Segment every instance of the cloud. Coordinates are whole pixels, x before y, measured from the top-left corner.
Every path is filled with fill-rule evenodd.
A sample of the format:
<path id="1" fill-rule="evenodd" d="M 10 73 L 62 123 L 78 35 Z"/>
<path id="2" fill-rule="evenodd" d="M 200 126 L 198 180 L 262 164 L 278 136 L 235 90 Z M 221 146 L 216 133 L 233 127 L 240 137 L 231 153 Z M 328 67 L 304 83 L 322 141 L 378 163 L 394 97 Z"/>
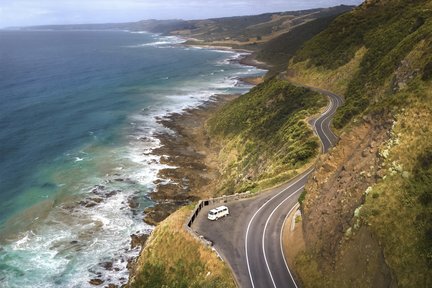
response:
<path id="1" fill-rule="evenodd" d="M 341 4 L 360 4 L 361 0 L 199 0 L 158 0 L 75 0 L 40 0 L 36 1 L 22 0 L 0 0 L 0 27 L 48 24 L 67 24 L 81 22 L 90 23 L 119 22 L 134 21 L 151 18 L 164 19 L 176 18 L 191 19 L 253 14 L 278 11 L 283 11 L 335 6 Z"/>

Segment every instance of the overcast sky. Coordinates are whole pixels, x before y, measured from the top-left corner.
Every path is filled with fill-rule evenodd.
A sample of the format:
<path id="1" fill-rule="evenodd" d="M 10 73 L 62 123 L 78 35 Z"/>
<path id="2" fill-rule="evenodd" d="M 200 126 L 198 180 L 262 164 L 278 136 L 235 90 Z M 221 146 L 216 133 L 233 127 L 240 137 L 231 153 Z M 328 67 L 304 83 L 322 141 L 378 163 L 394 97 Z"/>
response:
<path id="1" fill-rule="evenodd" d="M 148 19 L 200 19 L 214 17 L 257 14 L 268 12 L 285 11 L 334 6 L 341 4 L 360 4 L 363 0 L 155 0 L 38 0 L 0 0 L 0 27 L 52 24 L 91 23 L 124 22 Z"/>

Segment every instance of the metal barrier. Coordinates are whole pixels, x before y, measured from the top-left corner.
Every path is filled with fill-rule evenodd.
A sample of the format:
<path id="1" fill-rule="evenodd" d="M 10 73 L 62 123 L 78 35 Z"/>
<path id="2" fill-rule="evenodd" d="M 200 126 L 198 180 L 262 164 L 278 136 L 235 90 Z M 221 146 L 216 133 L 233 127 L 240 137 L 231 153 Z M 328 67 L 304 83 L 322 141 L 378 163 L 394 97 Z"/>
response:
<path id="1" fill-rule="evenodd" d="M 238 193 L 231 195 L 226 195 L 219 197 L 202 200 L 199 201 L 192 212 L 191 216 L 188 219 L 184 226 L 187 231 L 195 238 L 203 243 L 208 246 L 212 246 L 214 244 L 197 233 L 191 228 L 193 223 L 198 216 L 203 207 L 213 204 L 220 203 L 226 203 L 250 197 L 251 195 L 250 191 L 242 193 Z"/>

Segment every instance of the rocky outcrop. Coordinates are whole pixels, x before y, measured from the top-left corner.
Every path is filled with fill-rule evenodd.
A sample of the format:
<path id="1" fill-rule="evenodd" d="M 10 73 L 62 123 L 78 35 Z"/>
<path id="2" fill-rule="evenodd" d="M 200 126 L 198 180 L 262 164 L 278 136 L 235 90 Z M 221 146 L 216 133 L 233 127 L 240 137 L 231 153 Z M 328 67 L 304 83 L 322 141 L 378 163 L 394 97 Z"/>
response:
<path id="1" fill-rule="evenodd" d="M 219 147 L 213 147 L 204 127 L 205 121 L 218 109 L 229 101 L 237 97 L 237 95 L 215 95 L 207 102 L 196 108 L 187 109 L 179 114 L 172 114 L 157 121 L 170 130 L 168 132 L 157 135 L 162 145 L 153 151 L 154 154 L 161 156 L 161 163 L 170 166 L 159 171 L 158 178 L 154 183 L 156 187 L 153 192 L 149 194 L 150 198 L 156 202 L 155 206 L 146 209 L 144 221 L 152 225 L 156 225 L 182 206 L 187 205 L 202 198 L 213 196 L 212 192 L 219 176 L 218 168 L 216 159 L 219 151 Z"/>
<path id="2" fill-rule="evenodd" d="M 394 76 L 392 82 L 392 92 L 395 93 L 408 87 L 408 82 L 412 80 L 419 74 L 420 70 L 421 69 L 414 69 L 409 61 L 405 59 L 406 60 L 402 60 L 397 70 L 395 71 Z"/>
<path id="3" fill-rule="evenodd" d="M 91 279 L 89 282 L 91 285 L 98 286 L 102 284 L 103 284 L 104 281 L 100 279 Z"/>
<path id="4" fill-rule="evenodd" d="M 365 117 L 362 122 L 343 134 L 338 146 L 325 155 L 321 156 L 316 166 L 316 171 L 305 187 L 307 192 L 305 200 L 302 204 L 304 237 L 306 242 L 306 248 L 309 253 L 313 253 L 322 271 L 331 270 L 343 270 L 344 275 L 350 275 L 355 278 L 368 269 L 357 269 L 360 265 L 379 267 L 379 269 L 372 270 L 372 274 L 366 277 L 373 287 L 379 287 L 373 284 L 392 283 L 391 274 L 385 263 L 379 243 L 367 229 L 359 225 L 358 215 L 369 187 L 381 179 L 384 174 L 381 157 L 379 152 L 380 146 L 389 139 L 392 122 L 381 118 L 372 119 Z M 351 236 L 355 233 L 361 234 L 361 237 L 356 237 L 357 244 L 344 246 L 344 242 L 351 241 Z M 353 247 L 363 247 L 363 249 L 353 249 Z M 349 281 L 349 277 L 344 278 Z"/>

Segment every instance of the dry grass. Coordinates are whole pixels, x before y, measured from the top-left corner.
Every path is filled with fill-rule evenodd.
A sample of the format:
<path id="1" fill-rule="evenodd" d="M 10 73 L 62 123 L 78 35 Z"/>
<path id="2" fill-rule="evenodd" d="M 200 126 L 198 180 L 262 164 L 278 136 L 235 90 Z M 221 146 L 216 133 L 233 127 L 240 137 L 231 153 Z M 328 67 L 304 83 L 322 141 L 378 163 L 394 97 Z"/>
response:
<path id="1" fill-rule="evenodd" d="M 432 277 L 425 257 L 419 254 L 419 239 L 423 237 L 423 232 L 416 223 L 416 215 L 423 209 L 417 199 L 417 195 L 412 195 L 409 189 L 411 178 L 411 174 L 417 159 L 431 147 L 432 131 L 430 127 L 432 120 L 432 112 L 431 108 L 432 100 L 432 85 L 423 89 L 424 93 L 419 94 L 412 98 L 411 104 L 400 113 L 395 124 L 392 132 L 394 140 L 390 146 L 383 148 L 388 150 L 388 157 L 385 162 L 385 167 L 388 172 L 384 180 L 373 187 L 366 200 L 364 207 L 364 221 L 368 223 L 373 231 L 377 233 L 384 247 L 386 261 L 398 276 L 398 283 L 400 287 L 426 287 L 432 285 Z"/>
<path id="2" fill-rule="evenodd" d="M 415 172 L 421 162 L 426 166 L 430 164 L 424 156 L 427 151 L 432 151 L 432 82 L 420 81 L 424 65 L 431 61 L 431 39 L 426 39 L 418 42 L 403 60 L 410 65 L 406 69 L 399 63 L 393 74 L 374 90 L 369 112 L 382 115 L 383 111 L 389 111 L 396 121 L 391 131 L 391 140 L 380 147 L 380 155 L 384 160 L 381 168 L 385 176 L 365 191 L 365 202 L 360 211 L 361 227 L 357 228 L 352 224 L 353 235 L 342 242 L 338 248 L 338 256 L 331 267 L 331 271 L 324 271 L 318 257 L 314 254 L 313 247 L 296 258 L 296 267 L 304 282 L 304 287 L 318 287 L 317 283 L 321 283 L 320 287 L 382 287 L 383 285 L 370 285 L 361 279 L 374 279 L 374 273 L 389 274 L 389 271 L 379 271 L 385 266 L 391 268 L 392 280 L 392 285 L 400 287 L 432 287 L 431 242 L 430 226 L 425 219 L 430 219 L 432 205 L 421 203 L 420 198 L 422 188 L 430 189 L 427 171 L 420 177 L 415 178 Z M 355 60 L 334 71 L 324 70 L 320 68 L 308 67 L 306 62 L 294 64 L 297 74 L 292 78 L 296 81 L 343 93 L 346 84 L 355 73 L 364 51 L 359 50 L 356 55 Z M 394 75 L 405 73 L 404 69 L 408 72 L 417 71 L 410 80 L 406 80 L 397 92 L 391 90 Z M 380 259 L 373 258 L 380 253 L 384 253 L 385 263 L 380 263 Z M 350 272 L 355 270 L 361 272 L 357 280 Z M 348 255 L 357 255 L 349 263 Z M 375 238 L 378 244 L 374 246 Z"/>
<path id="3" fill-rule="evenodd" d="M 313 256 L 308 253 L 304 251 L 299 253 L 295 260 L 296 273 L 300 276 L 302 281 L 303 287 L 317 288 L 330 287 L 329 280 L 320 270 L 316 261 Z"/>
<path id="4" fill-rule="evenodd" d="M 306 61 L 294 64 L 290 64 L 289 68 L 294 71 L 294 75 L 288 78 L 291 81 L 324 89 L 331 91 L 340 95 L 344 95 L 348 85 L 359 68 L 362 59 L 366 52 L 366 48 L 361 48 L 356 53 L 354 58 L 346 64 L 334 70 L 328 70 L 322 67 L 318 67 L 309 65 L 308 61 Z"/>
<path id="5" fill-rule="evenodd" d="M 217 256 L 210 248 L 204 246 L 187 232 L 183 227 L 185 220 L 191 213 L 192 206 L 182 208 L 170 216 L 157 227 L 150 237 L 145 248 L 142 252 L 137 264 L 137 272 L 130 287 L 225 287 L 236 287 L 233 277 L 229 269 Z"/>

